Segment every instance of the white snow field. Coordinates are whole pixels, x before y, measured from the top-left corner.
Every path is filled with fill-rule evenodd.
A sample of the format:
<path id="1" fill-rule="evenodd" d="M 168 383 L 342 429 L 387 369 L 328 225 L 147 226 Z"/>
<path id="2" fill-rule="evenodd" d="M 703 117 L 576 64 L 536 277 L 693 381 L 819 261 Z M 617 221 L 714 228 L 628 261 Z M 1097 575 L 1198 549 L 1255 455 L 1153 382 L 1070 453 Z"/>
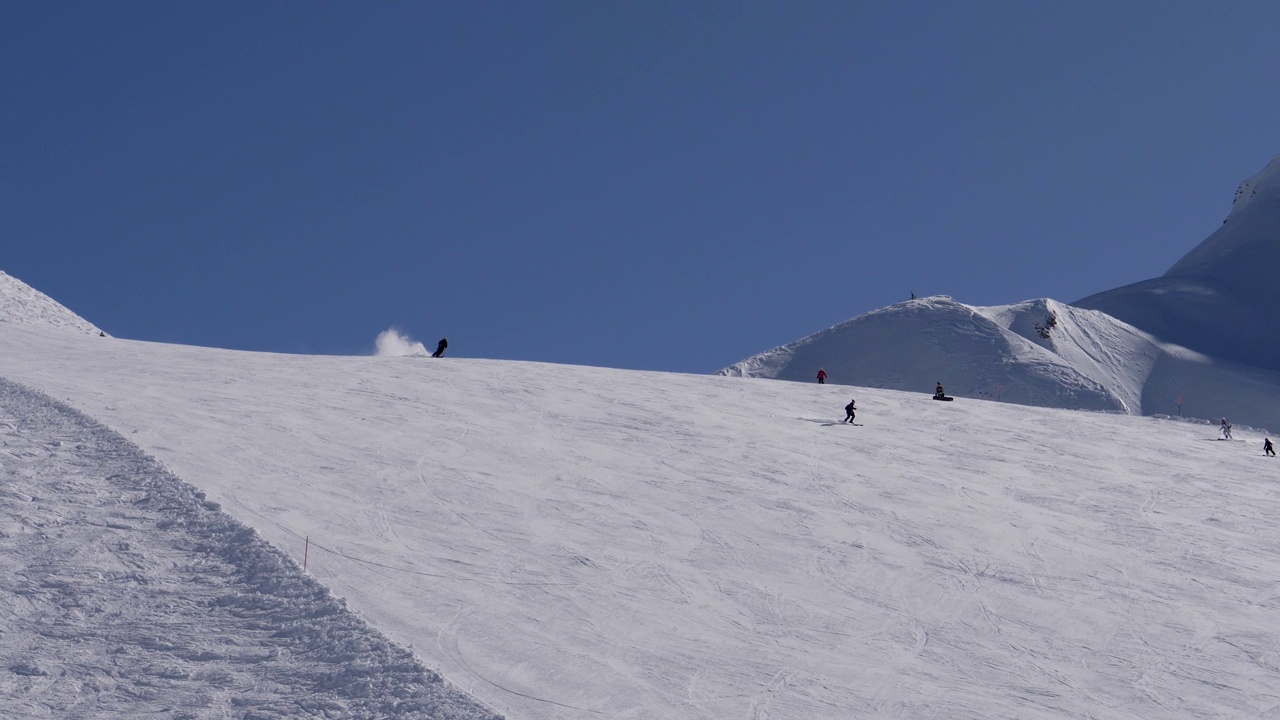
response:
<path id="1" fill-rule="evenodd" d="M 223 512 L 293 559 L 387 637 L 495 712 L 521 719 L 1071 718 L 1280 718 L 1280 460 L 1262 456 L 1262 433 L 1237 426 L 1234 441 L 1221 440 L 1210 424 L 1120 414 L 1049 409 L 978 400 L 937 403 L 921 392 L 453 358 L 276 356 L 139 342 L 0 324 L 0 376 L 46 393 L 125 438 L 208 498 L 138 502 L 157 470 L 115 439 L 91 444 L 78 427 L 40 426 L 47 405 L 23 392 L 4 409 L 5 542 L 0 644 L 10 676 L 0 687 L 4 716 L 133 717 L 166 704 L 177 717 L 252 717 L 232 703 L 332 660 L 341 644 L 321 641 L 319 660 L 272 644 L 279 634 L 318 632 L 295 610 L 244 628 L 224 605 L 267 611 L 261 585 L 305 583 L 279 561 L 237 567 L 238 552 L 200 549 L 221 536 L 188 517 Z M 115 712 L 128 698 L 117 694 L 107 708 L 64 713 L 70 687 L 117 693 L 121 684 L 140 689 L 137 714 Z M 108 531 L 118 532 L 160 579 L 118 588 L 132 557 Z M 329 712 L 295 703 L 295 717 L 360 717 L 359 697 Z M 88 548 L 62 550 L 76 565 L 64 571 L 42 546 L 59 534 Z M 849 398 L 857 398 L 859 427 L 837 423 Z M 136 619 L 120 641 L 108 620 L 132 613 Z M 50 477 L 26 468 L 46 454 L 59 472 Z M 93 600 L 67 600 L 63 587 Z M 57 628 L 53 638 L 24 627 Z"/>

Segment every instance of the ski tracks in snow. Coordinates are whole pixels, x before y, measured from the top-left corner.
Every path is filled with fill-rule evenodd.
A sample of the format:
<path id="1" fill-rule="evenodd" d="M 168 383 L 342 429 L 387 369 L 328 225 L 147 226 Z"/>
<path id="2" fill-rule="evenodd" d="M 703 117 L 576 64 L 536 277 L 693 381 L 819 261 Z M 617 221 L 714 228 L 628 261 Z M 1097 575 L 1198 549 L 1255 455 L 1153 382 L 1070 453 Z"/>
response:
<path id="1" fill-rule="evenodd" d="M 0 575 L 4 575 L 0 619 L 0 692 L 7 717 L 48 718 L 163 715 L 175 718 L 255 717 L 432 718 L 488 719 L 496 716 L 453 688 L 363 622 L 288 559 L 117 434 L 42 395 L 0 379 L 0 539 Z"/>

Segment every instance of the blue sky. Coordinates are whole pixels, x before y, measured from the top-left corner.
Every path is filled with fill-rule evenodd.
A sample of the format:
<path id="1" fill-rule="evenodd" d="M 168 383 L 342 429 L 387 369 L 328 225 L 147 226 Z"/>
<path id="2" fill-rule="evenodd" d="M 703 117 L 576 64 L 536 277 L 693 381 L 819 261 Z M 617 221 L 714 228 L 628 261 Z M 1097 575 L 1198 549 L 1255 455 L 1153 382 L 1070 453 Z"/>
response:
<path id="1" fill-rule="evenodd" d="M 0 4 L 0 269 L 30 283 L 118 337 L 244 349 L 335 354 L 369 353 L 377 333 L 392 326 L 428 344 L 447 334 L 451 354 L 705 373 L 915 293 L 944 294 L 981 306 L 1047 296 L 1065 302 L 1162 273 L 1222 222 L 1236 185 L 1280 153 L 1279 4 L 1262 2 L 400 3 L 6 3 Z"/>

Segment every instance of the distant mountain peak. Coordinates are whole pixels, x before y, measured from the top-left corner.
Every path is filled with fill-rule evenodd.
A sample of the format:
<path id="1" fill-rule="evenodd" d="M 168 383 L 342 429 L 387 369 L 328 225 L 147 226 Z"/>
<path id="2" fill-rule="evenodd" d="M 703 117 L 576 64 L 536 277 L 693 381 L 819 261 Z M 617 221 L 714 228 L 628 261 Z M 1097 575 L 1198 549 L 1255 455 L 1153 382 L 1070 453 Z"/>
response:
<path id="1" fill-rule="evenodd" d="M 1280 199 L 1280 157 L 1276 157 L 1259 173 L 1244 181 L 1237 187 L 1228 219 L 1246 209 L 1260 196 L 1274 201 Z"/>
<path id="2" fill-rule="evenodd" d="M 0 321 L 19 325 L 62 329 L 88 334 L 98 335 L 103 331 L 48 296 L 7 273 L 0 271 Z"/>
<path id="3" fill-rule="evenodd" d="M 1273 332 L 1273 309 L 1280 305 L 1280 285 L 1273 276 L 1280 264 L 1280 161 L 1279 157 L 1239 185 L 1228 220 L 1172 266 L 1163 276 L 1094 295 L 1068 305 L 1046 298 L 993 307 L 966 306 L 947 296 L 925 297 L 882 307 L 788 344 L 760 353 L 721 370 L 721 374 L 812 382 L 819 367 L 824 369 L 827 383 L 931 393 L 937 381 L 956 397 L 994 400 L 1047 407 L 1213 418 L 1224 414 L 1255 425 L 1280 426 L 1280 334 Z"/>
<path id="4" fill-rule="evenodd" d="M 1238 422 L 1264 427 L 1280 425 L 1280 407 L 1273 401 L 1280 389 L 1280 374 L 1228 362 L 1165 341 L 1105 313 L 1042 298 L 1001 306 L 968 306 L 944 295 L 909 300 L 880 308 L 800 339 L 742 360 L 720 371 L 721 375 L 788 380 L 814 384 L 819 367 L 825 370 L 827 384 L 882 388 L 931 394 L 939 381 L 950 395 L 963 399 L 988 400 L 1045 407 L 1150 415 L 1159 414 L 1206 418 L 1228 415 Z"/>
<path id="5" fill-rule="evenodd" d="M 812 335 L 746 359 L 722 370 L 721 374 L 812 382 L 818 367 L 824 368 L 832 383 L 932 393 L 936 382 L 944 383 L 949 394 L 1041 406 L 1123 412 L 1141 412 L 1142 387 L 1158 353 L 1153 338 L 1102 313 L 1077 309 L 1047 298 L 994 307 L 968 306 L 945 295 L 909 300 L 874 310 Z"/>
<path id="6" fill-rule="evenodd" d="M 1274 309 L 1280 302 L 1280 284 L 1275 281 L 1276 268 L 1280 266 L 1280 157 L 1238 186 L 1231 211 L 1223 224 L 1176 262 L 1162 276 L 1092 295 L 1075 302 L 1076 306 L 1100 310 L 1171 343 L 1181 345 L 1213 357 L 1280 372 L 1280 336 L 1272 331 Z"/>

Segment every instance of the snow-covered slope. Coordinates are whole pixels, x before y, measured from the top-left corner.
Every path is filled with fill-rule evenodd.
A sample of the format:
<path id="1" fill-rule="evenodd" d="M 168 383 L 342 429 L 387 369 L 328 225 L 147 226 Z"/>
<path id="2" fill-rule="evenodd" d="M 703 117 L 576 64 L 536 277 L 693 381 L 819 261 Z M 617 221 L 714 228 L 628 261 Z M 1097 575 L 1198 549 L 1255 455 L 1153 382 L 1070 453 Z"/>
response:
<path id="1" fill-rule="evenodd" d="M 256 718 L 261 720 L 312 717 L 494 720 L 495 716 L 424 669 L 405 649 L 392 644 L 240 522 L 236 522 L 117 433 L 44 396 L 0 378 L 0 608 L 0 716 L 7 718 Z"/>
<path id="2" fill-rule="evenodd" d="M 1272 331 L 1274 309 L 1280 305 L 1280 284 L 1275 281 L 1275 268 L 1280 267 L 1280 158 L 1276 158 L 1257 175 L 1239 185 L 1230 214 L 1216 231 L 1171 267 L 1163 276 L 1090 296 L 1073 304 L 1103 311 L 1163 339 L 1209 355 L 1280 372 L 1280 335 Z"/>
<path id="3" fill-rule="evenodd" d="M 1235 442 L 1216 441 L 1213 425 L 1100 413 L 1081 413 L 981 401 L 931 402 L 926 393 L 480 360 L 266 355 L 112 340 L 89 346 L 64 332 L 0 326 L 0 374 L 60 398 L 118 431 L 299 562 L 309 546 L 309 571 L 387 635 L 496 710 L 521 719 L 890 718 L 1280 718 L 1280 464 L 1261 455 L 1261 435 L 1237 426 Z M 992 328 L 1019 327 L 1020 310 L 967 316 L 983 338 L 1043 363 L 1043 374 L 1059 368 L 1038 343 L 1021 344 Z M 68 617 L 58 631 L 73 637 L 96 627 L 93 612 L 35 597 L 6 597 L 36 619 Z M 59 663 L 33 642 L 27 666 L 60 668 L 62 683 L 78 682 L 103 645 L 85 644 L 76 663 Z M 24 554 L 40 542 L 41 527 L 12 525 L 2 552 Z M 1099 403 L 1129 401 L 1097 389 L 1078 370 L 1071 381 Z M 858 398 L 860 427 L 835 423 L 850 394 Z M 49 682 L 26 689 L 25 703 L 58 690 Z M 1062 335 L 1098 329 L 1065 326 L 1073 312 L 1058 307 Z M 166 602 L 161 591 L 139 590 L 138 602 Z M 56 527 L 95 522 L 89 509 Z M 81 472 L 118 472 L 87 458 Z"/>
<path id="4" fill-rule="evenodd" d="M 74 313 L 61 304 L 16 278 L 0 271 L 0 322 L 33 326 L 65 329 L 84 334 L 100 335 L 100 329 Z"/>
<path id="5" fill-rule="evenodd" d="M 1224 416 L 1262 427 L 1280 427 L 1280 374 L 1208 357 L 1162 341 L 1104 313 L 1074 307 L 1046 299 L 994 307 L 967 306 L 944 296 L 904 302 L 874 311 L 818 333 L 745 360 L 722 370 L 720 374 L 813 382 L 818 368 L 826 369 L 830 383 L 889 388 L 930 394 L 939 381 L 951 395 L 1047 407 L 1211 418 Z"/>

